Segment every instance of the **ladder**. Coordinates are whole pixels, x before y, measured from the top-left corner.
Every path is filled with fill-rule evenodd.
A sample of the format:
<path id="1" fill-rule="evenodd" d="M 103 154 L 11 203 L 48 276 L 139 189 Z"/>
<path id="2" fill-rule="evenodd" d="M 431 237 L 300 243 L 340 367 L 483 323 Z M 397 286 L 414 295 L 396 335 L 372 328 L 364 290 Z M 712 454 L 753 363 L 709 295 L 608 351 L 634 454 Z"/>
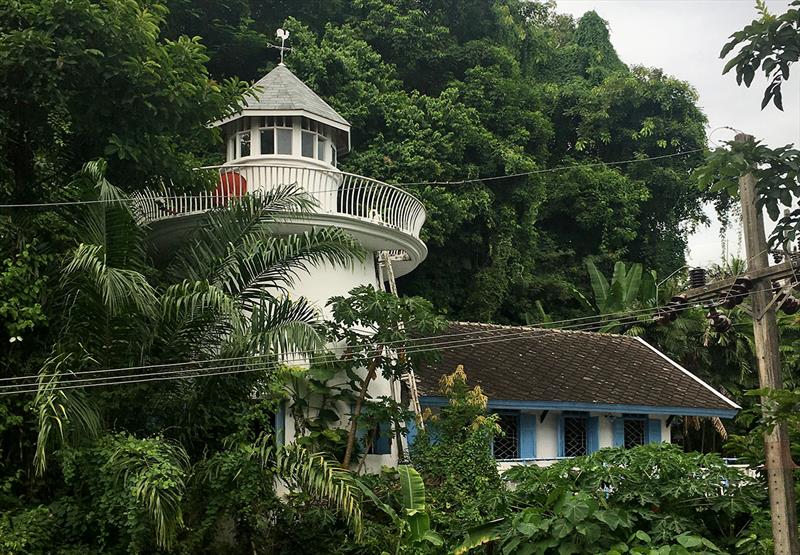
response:
<path id="1" fill-rule="evenodd" d="M 421 430 L 425 429 L 419 398 L 417 386 L 417 382 L 413 368 L 409 368 L 400 379 L 408 386 L 412 409 L 414 413 L 417 427 Z M 380 264 L 386 271 L 386 281 L 388 281 L 390 291 L 394 296 L 399 297 L 398 293 L 392 263 L 392 256 L 388 250 L 381 251 L 379 259 Z M 404 324 L 400 321 L 399 326 L 402 332 L 404 329 Z"/>

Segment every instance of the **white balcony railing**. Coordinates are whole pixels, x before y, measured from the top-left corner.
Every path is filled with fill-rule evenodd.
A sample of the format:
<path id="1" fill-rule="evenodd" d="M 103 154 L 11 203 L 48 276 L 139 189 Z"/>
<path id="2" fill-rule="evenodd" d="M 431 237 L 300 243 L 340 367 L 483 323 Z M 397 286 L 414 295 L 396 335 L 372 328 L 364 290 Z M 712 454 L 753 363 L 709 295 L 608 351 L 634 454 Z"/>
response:
<path id="1" fill-rule="evenodd" d="M 305 167 L 263 165 L 203 167 L 200 171 L 215 171 L 219 176 L 219 186 L 213 191 L 189 194 L 175 195 L 165 191 L 149 191 L 136 195 L 134 204 L 143 222 L 148 223 L 194 213 L 201 213 L 224 205 L 230 198 L 246 193 L 254 194 L 293 184 L 301 188 L 316 201 L 314 212 L 325 214 L 339 214 L 397 229 L 418 238 L 426 216 L 424 206 L 416 197 L 398 187 L 364 177 L 337 171 Z"/>

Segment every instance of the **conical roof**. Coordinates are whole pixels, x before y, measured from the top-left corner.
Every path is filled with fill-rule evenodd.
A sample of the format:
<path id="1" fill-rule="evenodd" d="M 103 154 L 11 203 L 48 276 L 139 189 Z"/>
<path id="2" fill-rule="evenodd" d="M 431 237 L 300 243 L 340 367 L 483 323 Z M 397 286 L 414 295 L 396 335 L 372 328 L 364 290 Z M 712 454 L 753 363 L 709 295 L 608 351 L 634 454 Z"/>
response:
<path id="1" fill-rule="evenodd" d="M 255 96 L 246 96 L 245 110 L 303 111 L 343 126 L 349 127 L 349 123 L 284 65 L 280 64 L 254 84 Z"/>

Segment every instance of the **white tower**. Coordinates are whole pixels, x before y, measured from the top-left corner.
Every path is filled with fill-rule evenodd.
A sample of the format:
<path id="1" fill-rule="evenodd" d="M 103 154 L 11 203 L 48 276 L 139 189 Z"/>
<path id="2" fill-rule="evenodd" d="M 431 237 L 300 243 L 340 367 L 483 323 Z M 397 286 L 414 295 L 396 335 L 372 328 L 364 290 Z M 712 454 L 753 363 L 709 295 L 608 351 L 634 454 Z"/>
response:
<path id="1" fill-rule="evenodd" d="M 338 158 L 350 151 L 350 124 L 300 80 L 285 65 L 280 64 L 255 84 L 256 97 L 248 97 L 244 110 L 218 123 L 226 140 L 226 163 L 219 168 L 222 183 L 242 182 L 250 193 L 294 182 L 311 195 L 319 205 L 313 217 L 298 223 L 292 231 L 298 231 L 309 226 L 334 226 L 348 231 L 372 254 L 353 271 L 328 269 L 316 271 L 299 285 L 296 292 L 323 306 L 328 297 L 345 293 L 357 285 L 370 284 L 379 287 L 375 255 L 382 251 L 393 251 L 396 261 L 393 266 L 396 276 L 403 275 L 414 269 L 427 255 L 427 249 L 418 236 L 426 215 L 422 204 L 408 192 L 375 180 L 342 172 L 337 169 Z"/>
<path id="2" fill-rule="evenodd" d="M 255 84 L 255 95 L 247 97 L 242 111 L 214 124 L 222 129 L 226 147 L 226 163 L 203 170 L 219 172 L 219 183 L 216 191 L 193 196 L 174 197 L 152 194 L 141 198 L 140 207 L 151 227 L 154 244 L 167 249 L 181 231 L 192 227 L 205 211 L 218 206 L 220 197 L 267 191 L 277 187 L 295 184 L 315 199 L 318 205 L 314 213 L 282 225 L 278 232 L 292 233 L 305 231 L 313 227 L 336 227 L 351 233 L 369 253 L 363 262 L 356 262 L 353 268 L 316 267 L 308 276 L 302 276 L 291 294 L 308 298 L 325 314 L 325 304 L 331 296 L 344 295 L 356 286 L 371 284 L 378 289 L 383 287 L 378 260 L 379 253 L 390 252 L 395 277 L 409 273 L 425 259 L 428 250 L 418 236 L 426 215 L 422 203 L 412 195 L 394 186 L 372 179 L 342 172 L 337 169 L 338 158 L 350 151 L 350 124 L 281 63 Z M 392 455 L 370 455 L 367 468 L 377 469 L 396 460 L 397 448 L 392 446 Z M 380 377 L 369 390 L 372 396 L 391 394 L 389 384 Z M 294 437 L 293 425 L 286 419 L 285 436 L 288 442 Z"/>

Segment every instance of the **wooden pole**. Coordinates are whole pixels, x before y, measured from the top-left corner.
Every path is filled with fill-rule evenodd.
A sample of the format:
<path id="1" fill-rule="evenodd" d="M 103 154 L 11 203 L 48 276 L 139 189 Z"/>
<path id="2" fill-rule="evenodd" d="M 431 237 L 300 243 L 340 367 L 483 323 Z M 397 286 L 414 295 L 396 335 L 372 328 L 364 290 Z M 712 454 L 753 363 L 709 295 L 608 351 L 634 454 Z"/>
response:
<path id="1" fill-rule="evenodd" d="M 787 423 L 778 423 L 771 432 L 764 435 L 765 456 L 771 512 L 775 555 L 800 555 L 800 548 L 798 541 L 796 506 L 793 482 L 794 465 L 790 455 Z M 764 389 L 782 389 L 781 366 L 779 352 L 779 338 L 775 306 L 768 306 L 772 299 L 771 278 L 767 276 L 753 280 L 750 297 L 753 319 L 756 358 L 760 387 Z M 769 261 L 762 210 L 757 206 L 756 180 L 752 172 L 740 177 L 739 184 L 746 253 L 748 268 L 755 272 L 769 266 Z M 746 142 L 755 140 L 751 135 L 736 134 L 735 142 Z"/>

